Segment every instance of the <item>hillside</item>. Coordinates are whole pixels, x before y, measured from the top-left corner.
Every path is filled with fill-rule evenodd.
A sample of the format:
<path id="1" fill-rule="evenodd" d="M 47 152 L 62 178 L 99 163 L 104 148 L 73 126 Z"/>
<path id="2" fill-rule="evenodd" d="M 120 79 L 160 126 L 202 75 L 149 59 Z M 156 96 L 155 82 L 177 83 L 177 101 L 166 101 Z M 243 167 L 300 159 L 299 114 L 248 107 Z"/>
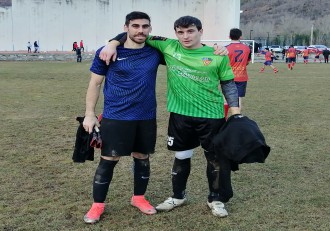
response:
<path id="1" fill-rule="evenodd" d="M 317 0 L 313 1 L 307 0 L 285 0 L 287 1 L 279 0 L 241 0 L 241 10 L 243 11 L 241 14 L 240 28 L 242 29 L 245 39 L 249 39 L 251 34 L 251 38 L 265 42 L 265 41 L 269 35 L 269 43 L 278 43 L 282 45 L 292 43 L 298 45 L 309 45 L 312 25 L 313 25 L 313 44 L 321 44 L 330 45 L 330 0 Z"/>

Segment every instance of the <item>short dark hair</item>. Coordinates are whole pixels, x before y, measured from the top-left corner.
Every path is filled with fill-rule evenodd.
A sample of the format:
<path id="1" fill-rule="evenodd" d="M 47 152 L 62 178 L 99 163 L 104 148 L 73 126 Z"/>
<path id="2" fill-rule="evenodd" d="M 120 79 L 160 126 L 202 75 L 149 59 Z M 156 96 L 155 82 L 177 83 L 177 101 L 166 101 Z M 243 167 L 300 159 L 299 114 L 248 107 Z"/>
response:
<path id="1" fill-rule="evenodd" d="M 201 30 L 202 28 L 202 24 L 200 20 L 198 18 L 190 16 L 185 16 L 181 17 L 174 22 L 174 31 L 175 29 L 180 27 L 187 28 L 190 26 L 196 26 L 198 30 Z"/>
<path id="2" fill-rule="evenodd" d="M 241 30 L 237 28 L 234 28 L 230 30 L 230 36 L 229 34 L 230 39 L 235 40 L 239 40 L 242 35 L 242 31 Z"/>
<path id="3" fill-rule="evenodd" d="M 269 51 L 269 48 L 266 48 L 264 49 Z"/>
<path id="4" fill-rule="evenodd" d="M 132 12 L 126 15 L 125 24 L 127 26 L 128 26 L 131 20 L 141 19 L 145 19 L 149 20 L 149 24 L 151 21 L 150 16 L 147 14 L 143 12 L 135 11 Z"/>

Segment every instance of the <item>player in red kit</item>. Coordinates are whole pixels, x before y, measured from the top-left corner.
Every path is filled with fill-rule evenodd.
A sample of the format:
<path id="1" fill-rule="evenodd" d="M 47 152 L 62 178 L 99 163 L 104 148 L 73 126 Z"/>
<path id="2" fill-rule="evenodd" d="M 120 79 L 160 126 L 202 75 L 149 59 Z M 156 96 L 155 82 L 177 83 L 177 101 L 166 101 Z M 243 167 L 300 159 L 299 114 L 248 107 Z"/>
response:
<path id="1" fill-rule="evenodd" d="M 307 64 L 308 63 L 309 55 L 309 51 L 306 46 L 305 48 L 302 52 L 303 57 L 304 61 L 304 64 Z"/>
<path id="2" fill-rule="evenodd" d="M 292 46 L 294 45 L 290 45 L 289 49 L 287 50 L 288 64 L 288 69 L 291 70 L 292 70 L 296 62 L 296 49 Z"/>
<path id="3" fill-rule="evenodd" d="M 232 68 L 234 75 L 234 81 L 236 85 L 238 90 L 239 102 L 239 106 L 242 110 L 242 98 L 245 97 L 248 78 L 247 67 L 251 59 L 251 52 L 249 46 L 246 45 L 240 42 L 240 40 L 242 36 L 242 32 L 240 29 L 234 28 L 230 30 L 230 34 L 229 36 L 231 40 L 232 40 L 230 44 L 226 46 L 227 49 L 229 53 L 228 55 L 230 59 L 230 64 Z"/>
<path id="4" fill-rule="evenodd" d="M 316 60 L 318 59 L 321 64 L 322 62 L 322 58 L 321 60 L 320 54 L 321 56 L 323 52 L 321 50 L 317 49 L 316 50 L 316 54 L 315 55 L 314 62 L 318 61 Z"/>
<path id="5" fill-rule="evenodd" d="M 272 55 L 273 55 L 269 50 L 269 48 L 265 48 L 265 50 L 261 53 L 265 55 L 265 62 L 263 63 L 263 67 L 261 68 L 259 72 L 262 73 L 263 73 L 266 66 L 270 66 L 273 70 L 275 74 L 276 72 L 277 74 L 278 70 L 275 66 L 272 65 Z"/>

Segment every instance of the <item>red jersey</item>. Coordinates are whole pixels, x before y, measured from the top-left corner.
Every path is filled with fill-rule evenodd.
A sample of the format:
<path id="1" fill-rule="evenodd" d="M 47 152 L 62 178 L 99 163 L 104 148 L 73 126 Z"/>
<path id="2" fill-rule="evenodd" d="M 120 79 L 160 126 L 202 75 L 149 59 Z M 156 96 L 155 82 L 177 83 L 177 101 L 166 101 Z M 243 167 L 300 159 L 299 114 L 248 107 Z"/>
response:
<path id="1" fill-rule="evenodd" d="M 296 56 L 296 49 L 291 47 L 291 48 L 288 49 L 287 53 L 287 57 L 290 58 L 295 58 Z"/>
<path id="2" fill-rule="evenodd" d="M 302 53 L 304 57 L 309 56 L 309 51 L 310 50 L 306 49 L 305 50 L 304 49 Z"/>
<path id="3" fill-rule="evenodd" d="M 234 75 L 234 81 L 239 82 L 243 82 L 248 81 L 248 77 L 247 70 L 246 66 L 247 66 L 251 58 L 250 57 L 250 47 L 239 42 L 236 43 L 234 42 L 226 46 L 227 49 L 229 53 L 228 55 L 230 59 L 230 64 L 232 68 Z"/>
<path id="4" fill-rule="evenodd" d="M 266 51 L 265 56 L 265 60 L 268 61 L 272 61 L 272 56 L 273 56 L 272 52 L 268 51 Z"/>

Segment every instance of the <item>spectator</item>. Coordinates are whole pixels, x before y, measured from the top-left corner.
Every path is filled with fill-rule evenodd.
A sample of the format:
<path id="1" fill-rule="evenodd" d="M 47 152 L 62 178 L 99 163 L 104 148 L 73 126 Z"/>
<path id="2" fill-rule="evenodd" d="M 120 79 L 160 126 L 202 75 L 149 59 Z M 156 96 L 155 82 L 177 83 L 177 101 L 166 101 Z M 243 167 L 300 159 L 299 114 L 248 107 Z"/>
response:
<path id="1" fill-rule="evenodd" d="M 77 62 L 81 62 L 82 60 L 81 52 L 81 48 L 79 47 L 76 48 Z"/>
<path id="2" fill-rule="evenodd" d="M 35 41 L 34 44 L 34 53 L 39 53 L 39 46 L 37 41 Z"/>
<path id="3" fill-rule="evenodd" d="M 328 63 L 329 56 L 330 52 L 326 47 L 323 51 L 324 61 L 326 63 Z"/>
<path id="4" fill-rule="evenodd" d="M 83 40 L 81 40 L 80 43 L 80 48 L 83 53 L 84 51 L 84 47 Z"/>
<path id="5" fill-rule="evenodd" d="M 77 42 L 75 42 L 73 43 L 73 47 L 72 51 L 76 51 L 76 50 L 78 46 Z"/>
<path id="6" fill-rule="evenodd" d="M 31 49 L 32 45 L 31 45 L 30 41 L 27 43 L 28 53 L 31 53 Z"/>

